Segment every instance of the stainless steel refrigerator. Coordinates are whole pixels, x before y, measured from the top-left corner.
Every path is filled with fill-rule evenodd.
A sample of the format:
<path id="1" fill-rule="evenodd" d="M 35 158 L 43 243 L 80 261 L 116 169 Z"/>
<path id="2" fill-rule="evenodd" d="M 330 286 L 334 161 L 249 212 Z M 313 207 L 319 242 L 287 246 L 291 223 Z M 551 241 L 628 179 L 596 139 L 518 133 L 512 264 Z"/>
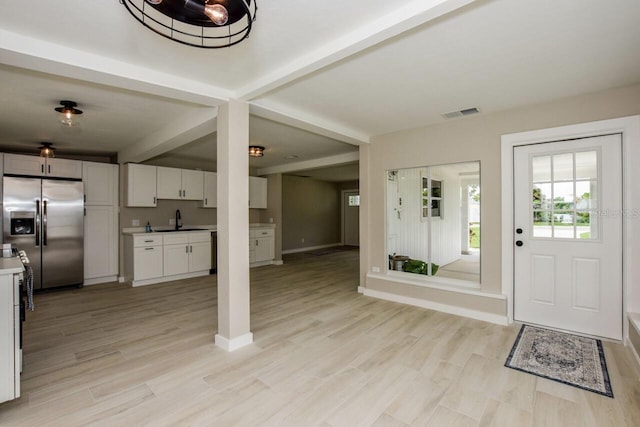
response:
<path id="1" fill-rule="evenodd" d="M 4 243 L 15 243 L 20 251 L 25 249 L 34 273 L 34 290 L 40 290 L 72 285 L 81 285 L 83 281 L 84 256 L 83 245 L 84 221 L 84 202 L 83 185 L 81 181 L 47 179 L 4 176 L 3 181 L 3 233 Z"/>

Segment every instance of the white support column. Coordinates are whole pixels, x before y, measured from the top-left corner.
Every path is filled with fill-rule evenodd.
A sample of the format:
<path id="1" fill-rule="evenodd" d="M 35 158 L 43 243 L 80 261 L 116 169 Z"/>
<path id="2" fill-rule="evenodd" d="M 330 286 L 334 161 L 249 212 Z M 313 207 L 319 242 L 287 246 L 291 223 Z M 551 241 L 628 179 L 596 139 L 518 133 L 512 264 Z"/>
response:
<path id="1" fill-rule="evenodd" d="M 248 156 L 249 134 L 249 111 L 248 104 L 232 100 L 219 107 L 218 115 L 217 152 L 217 223 L 218 263 L 217 267 L 218 305 L 218 332 L 215 337 L 215 344 L 229 352 L 253 342 L 253 336 L 250 330 L 250 294 L 249 261 Z"/>

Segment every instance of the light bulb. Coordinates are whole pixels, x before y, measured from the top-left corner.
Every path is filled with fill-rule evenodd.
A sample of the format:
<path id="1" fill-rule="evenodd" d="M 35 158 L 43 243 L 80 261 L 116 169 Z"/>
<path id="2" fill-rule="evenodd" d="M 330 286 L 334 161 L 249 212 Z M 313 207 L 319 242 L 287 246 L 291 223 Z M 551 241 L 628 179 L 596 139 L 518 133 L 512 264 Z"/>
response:
<path id="1" fill-rule="evenodd" d="M 228 20 L 228 11 L 223 5 L 217 4 L 212 5 L 206 4 L 204 10 L 204 12 L 214 24 L 221 26 L 226 24 Z"/>

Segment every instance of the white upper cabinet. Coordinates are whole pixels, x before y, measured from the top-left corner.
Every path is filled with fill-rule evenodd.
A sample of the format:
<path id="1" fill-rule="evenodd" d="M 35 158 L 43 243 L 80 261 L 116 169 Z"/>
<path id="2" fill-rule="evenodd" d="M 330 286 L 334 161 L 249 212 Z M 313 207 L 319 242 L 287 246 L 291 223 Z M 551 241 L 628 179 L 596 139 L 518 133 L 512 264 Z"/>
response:
<path id="1" fill-rule="evenodd" d="M 85 204 L 95 206 L 108 206 L 117 205 L 117 196 L 118 190 L 117 185 L 118 173 L 118 165 L 104 163 L 88 162 L 83 162 L 83 170 L 82 174 L 83 178 L 85 194 Z"/>
<path id="2" fill-rule="evenodd" d="M 157 204 L 156 185 L 156 166 L 143 165 L 130 163 L 125 165 L 126 178 L 127 182 L 127 190 L 126 207 L 155 207 Z"/>
<path id="3" fill-rule="evenodd" d="M 187 200 L 202 200 L 204 196 L 203 194 L 204 190 L 203 184 L 204 180 L 204 172 L 196 170 L 188 170 L 182 169 L 182 185 L 183 195 L 182 199 Z"/>
<path id="4" fill-rule="evenodd" d="M 82 179 L 82 162 L 74 160 L 51 158 L 47 158 L 45 164 L 45 176 L 68 178 Z"/>
<path id="5" fill-rule="evenodd" d="M 157 167 L 157 198 L 162 199 L 195 200 L 203 200 L 204 184 L 204 173 L 201 171 L 164 167 Z"/>
<path id="6" fill-rule="evenodd" d="M 267 178 L 254 177 L 250 176 L 249 179 L 249 207 L 252 208 L 267 209 Z"/>
<path id="7" fill-rule="evenodd" d="M 8 174 L 36 176 L 45 176 L 69 178 L 74 178 L 78 179 L 82 178 L 82 162 L 74 160 L 50 158 L 47 159 L 43 157 L 37 156 L 10 154 L 5 154 L 4 159 L 4 173 Z"/>
<path id="8" fill-rule="evenodd" d="M 204 172 L 204 196 L 202 206 L 204 208 L 217 208 L 217 174 L 214 172 Z"/>
<path id="9" fill-rule="evenodd" d="M 165 167 L 157 167 L 157 197 L 160 199 L 182 199 L 182 171 L 181 169 Z"/>

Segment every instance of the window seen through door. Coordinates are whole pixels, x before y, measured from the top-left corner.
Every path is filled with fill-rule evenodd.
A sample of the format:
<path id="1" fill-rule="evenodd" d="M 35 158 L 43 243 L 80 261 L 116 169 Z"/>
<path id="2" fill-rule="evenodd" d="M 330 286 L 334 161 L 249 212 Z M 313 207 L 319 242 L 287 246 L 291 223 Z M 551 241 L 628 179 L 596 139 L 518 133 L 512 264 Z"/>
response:
<path id="1" fill-rule="evenodd" d="M 531 156 L 532 184 L 532 229 L 534 238 L 581 239 L 598 239 L 598 217 L 597 213 L 598 203 L 598 174 L 599 152 L 595 150 L 590 151 L 572 152 L 551 155 Z"/>
<path id="2" fill-rule="evenodd" d="M 360 196 L 358 195 L 352 195 L 348 196 L 348 206 L 360 206 Z"/>

